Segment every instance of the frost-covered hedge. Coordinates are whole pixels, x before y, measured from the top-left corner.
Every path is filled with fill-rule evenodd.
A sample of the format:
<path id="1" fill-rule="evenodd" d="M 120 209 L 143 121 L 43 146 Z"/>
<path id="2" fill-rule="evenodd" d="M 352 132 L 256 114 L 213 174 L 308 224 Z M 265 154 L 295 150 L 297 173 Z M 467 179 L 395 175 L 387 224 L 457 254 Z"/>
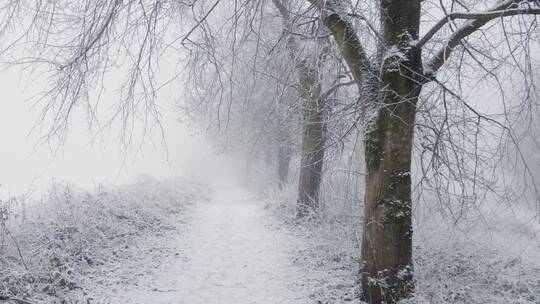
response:
<path id="1" fill-rule="evenodd" d="M 0 299 L 10 298 L 20 302 L 24 299 L 31 303 L 61 303 L 70 292 L 81 288 L 78 283 L 87 269 L 103 265 L 106 261 L 114 258 L 119 248 L 127 247 L 137 236 L 162 233 L 175 227 L 174 219 L 182 213 L 186 205 L 198 199 L 203 199 L 203 193 L 207 193 L 203 186 L 178 180 L 158 180 L 144 176 L 133 183 L 120 187 L 97 185 L 93 191 L 83 191 L 68 183 L 54 183 L 42 198 L 31 202 L 13 199 L 1 202 L 0 253 Z"/>

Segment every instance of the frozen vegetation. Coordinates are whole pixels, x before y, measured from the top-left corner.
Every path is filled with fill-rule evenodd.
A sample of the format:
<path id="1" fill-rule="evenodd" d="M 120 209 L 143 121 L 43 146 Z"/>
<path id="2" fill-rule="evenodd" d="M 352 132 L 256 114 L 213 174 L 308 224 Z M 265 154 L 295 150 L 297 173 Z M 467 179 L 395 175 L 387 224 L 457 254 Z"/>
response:
<path id="1" fill-rule="evenodd" d="M 186 179 L 159 180 L 145 176 L 128 185 L 96 185 L 91 191 L 65 183 L 56 183 L 40 198 L 2 198 L 0 208 L 0 302 L 31 303 L 248 303 L 344 303 L 395 304 L 399 303 L 540 304 L 540 86 L 540 22 L 540 0 L 390 0 L 368 1 L 311 0 L 209 0 L 57 0 L 33 1 L 11 0 L 0 3 L 0 78 L 11 105 L 0 107 L 0 182 L 11 186 L 16 178 L 41 180 L 55 162 L 68 180 L 93 180 L 117 170 L 115 181 L 144 171 L 161 177 L 181 175 Z M 30 98 L 30 113 L 15 108 Z M 47 155 L 38 161 L 24 158 L 25 153 Z M 122 159 L 106 157 L 111 146 Z M 205 142 L 190 141 L 191 134 Z"/>
<path id="2" fill-rule="evenodd" d="M 84 191 L 63 183 L 53 184 L 47 193 L 39 200 L 27 201 L 20 199 L 2 203 L 0 297 L 24 303 L 23 299 L 30 303 L 92 303 L 92 299 L 100 299 L 95 288 L 118 289 L 118 284 L 130 283 L 153 268 L 151 261 L 158 262 L 161 258 L 159 251 L 165 244 L 156 244 L 163 236 L 176 230 L 185 216 L 187 207 L 195 202 L 205 199 L 206 188 L 200 185 L 178 180 L 166 180 L 160 181 L 147 177 L 141 177 L 135 183 L 120 187 L 100 185 L 91 191 Z M 104 298 L 96 303 L 107 303 Z M 146 266 L 141 268 L 137 263 Z M 148 244 L 151 239 L 154 243 Z"/>
<path id="3" fill-rule="evenodd" d="M 1 297 L 15 303 L 296 303 L 359 303 L 357 288 L 359 232 L 352 228 L 358 219 L 358 215 L 316 217 L 300 221 L 295 219 L 295 202 L 292 188 L 251 193 L 239 185 L 205 185 L 191 183 L 185 180 L 159 180 L 141 176 L 135 183 L 119 187 L 98 185 L 93 191 L 78 190 L 74 186 L 61 183 L 52 185 L 47 194 L 37 201 L 16 200 L 2 206 Z M 427 221 L 416 217 L 415 268 L 417 289 L 415 298 L 405 303 L 540 303 L 540 244 L 537 237 L 539 230 L 538 224 L 518 222 L 509 213 L 507 218 L 499 216 L 486 223 L 472 225 L 465 231 L 450 226 L 433 214 Z"/>

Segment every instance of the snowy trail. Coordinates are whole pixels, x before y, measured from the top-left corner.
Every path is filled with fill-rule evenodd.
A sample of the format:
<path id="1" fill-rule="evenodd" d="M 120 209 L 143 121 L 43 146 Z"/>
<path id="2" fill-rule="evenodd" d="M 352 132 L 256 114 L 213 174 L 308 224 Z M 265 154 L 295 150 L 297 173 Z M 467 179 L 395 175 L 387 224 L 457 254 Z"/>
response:
<path id="1" fill-rule="evenodd" d="M 117 289 L 107 300 L 111 303 L 233 303 L 237 304 L 264 303 L 308 303 L 310 288 L 314 280 L 299 267 L 293 264 L 291 257 L 299 242 L 298 237 L 280 228 L 266 212 L 262 203 L 250 200 L 248 194 L 239 188 L 231 187 L 219 187 L 209 202 L 200 202 L 195 205 L 186 229 L 169 240 L 175 252 L 163 259 L 152 275 L 140 279 L 147 281 L 130 288 Z"/>

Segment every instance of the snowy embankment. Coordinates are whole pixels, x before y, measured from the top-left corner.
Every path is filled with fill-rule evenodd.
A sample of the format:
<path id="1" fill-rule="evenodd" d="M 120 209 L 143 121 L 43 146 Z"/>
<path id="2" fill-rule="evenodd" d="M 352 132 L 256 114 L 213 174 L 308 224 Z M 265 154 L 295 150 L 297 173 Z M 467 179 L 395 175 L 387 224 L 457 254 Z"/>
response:
<path id="1" fill-rule="evenodd" d="M 1 203 L 2 223 L 0 238 L 0 297 L 17 303 L 93 303 L 97 286 L 112 289 L 123 281 L 133 281 L 135 275 L 145 275 L 136 271 L 147 269 L 129 269 L 131 264 L 152 258 L 152 252 L 140 252 L 143 247 L 158 248 L 141 243 L 156 239 L 177 228 L 187 207 L 195 201 L 204 200 L 207 189 L 201 185 L 177 180 L 157 180 L 147 177 L 141 177 L 134 183 L 120 187 L 98 186 L 93 192 L 79 191 L 67 184 L 54 184 L 40 201 L 28 202 L 20 200 Z M 154 257 L 162 255 L 157 252 Z"/>

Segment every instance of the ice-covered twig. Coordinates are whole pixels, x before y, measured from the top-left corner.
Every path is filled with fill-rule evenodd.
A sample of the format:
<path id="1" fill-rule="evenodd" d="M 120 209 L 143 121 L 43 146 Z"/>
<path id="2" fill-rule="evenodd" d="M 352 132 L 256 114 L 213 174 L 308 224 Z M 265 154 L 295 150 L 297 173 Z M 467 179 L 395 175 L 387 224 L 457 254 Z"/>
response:
<path id="1" fill-rule="evenodd" d="M 29 302 L 25 300 L 17 298 L 6 296 L 4 296 L 0 295 L 0 302 L 9 301 L 19 304 L 34 304 L 31 302 Z"/>
<path id="2" fill-rule="evenodd" d="M 472 20 L 483 19 L 487 19 L 491 20 L 495 18 L 501 17 L 512 16 L 520 14 L 540 14 L 540 9 L 534 8 L 524 8 L 522 9 L 517 9 L 501 10 L 482 12 L 467 13 L 457 12 L 451 13 L 446 16 L 438 22 L 420 39 L 416 45 L 417 47 L 421 47 L 425 45 L 442 27 L 448 23 L 453 20 L 460 19 Z"/>
<path id="3" fill-rule="evenodd" d="M 485 12 L 475 13 L 455 13 L 452 18 L 450 15 L 435 25 L 417 44 L 417 46 L 422 46 L 443 26 L 449 21 L 453 19 L 469 19 L 466 23 L 450 35 L 443 47 L 436 51 L 432 57 L 428 59 L 425 65 L 425 70 L 435 73 L 446 61 L 450 56 L 455 47 L 459 45 L 461 41 L 478 30 L 490 21 L 496 18 L 500 17 L 524 14 L 540 14 L 540 10 L 529 6 L 520 6 L 524 4 L 535 4 L 539 5 L 540 1 L 536 0 L 527 0 L 523 1 L 513 0 L 499 2 L 499 3 Z"/>

